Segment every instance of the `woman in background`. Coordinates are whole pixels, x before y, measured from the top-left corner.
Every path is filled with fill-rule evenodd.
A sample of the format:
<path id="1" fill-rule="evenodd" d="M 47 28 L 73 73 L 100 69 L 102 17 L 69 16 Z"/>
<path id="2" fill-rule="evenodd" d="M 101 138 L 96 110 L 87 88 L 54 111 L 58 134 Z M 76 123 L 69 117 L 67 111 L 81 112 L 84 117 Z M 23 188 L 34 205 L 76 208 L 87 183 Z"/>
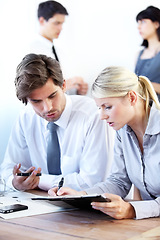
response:
<path id="1" fill-rule="evenodd" d="M 92 207 L 105 213 L 117 219 L 132 218 L 140 219 L 160 216 L 160 176 L 159 178 L 160 169 L 160 105 L 156 94 L 150 81 L 146 77 L 138 76 L 122 67 L 108 67 L 102 71 L 95 81 L 92 87 L 92 93 L 97 105 L 101 110 L 101 119 L 106 121 L 116 132 L 115 146 L 114 151 L 114 159 L 110 175 L 105 182 L 98 183 L 93 187 L 84 191 L 78 192 L 72 189 L 63 187 L 58 191 L 58 188 L 49 189 L 49 195 L 64 195 L 68 194 L 72 195 L 93 194 L 102 194 L 106 197 L 111 199 L 111 202 L 93 202 Z M 139 189 L 142 200 L 128 202 L 123 200 L 131 189 L 132 183 Z"/>
<path id="2" fill-rule="evenodd" d="M 153 6 L 149 6 L 149 7 L 137 14 L 136 20 L 138 23 L 138 28 L 139 32 L 142 37 L 143 41 L 141 45 L 145 47 L 140 51 L 137 61 L 135 69 L 135 74 L 140 75 L 146 76 L 150 79 L 157 94 L 160 101 L 160 9 L 157 8 Z"/>

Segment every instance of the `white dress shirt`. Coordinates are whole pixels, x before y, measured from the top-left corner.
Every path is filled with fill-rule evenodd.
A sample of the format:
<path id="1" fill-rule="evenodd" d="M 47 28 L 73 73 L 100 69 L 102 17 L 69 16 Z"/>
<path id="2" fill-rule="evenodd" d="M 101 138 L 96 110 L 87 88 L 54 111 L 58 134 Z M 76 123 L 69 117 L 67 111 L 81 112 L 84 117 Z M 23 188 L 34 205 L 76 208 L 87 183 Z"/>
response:
<path id="1" fill-rule="evenodd" d="M 110 176 L 105 182 L 100 183 L 96 185 L 92 188 L 86 190 L 88 194 L 95 193 L 103 193 L 107 192 L 119 195 L 123 198 L 127 195 L 132 185 L 132 183 L 139 189 L 141 197 L 144 201 L 132 201 L 131 203 L 135 210 L 136 214 L 136 219 L 147 218 L 152 217 L 156 217 L 160 216 L 160 110 L 156 109 L 154 102 L 153 104 L 150 113 L 148 124 L 145 133 L 143 137 L 143 155 L 140 149 L 138 141 L 136 135 L 130 127 L 126 125 L 121 129 L 117 132 L 117 136 L 115 141 L 114 158 L 113 164 Z"/>
<path id="2" fill-rule="evenodd" d="M 40 178 L 39 188 L 46 190 L 57 185 L 63 175 L 64 179 L 64 185 L 78 190 L 85 189 L 92 186 L 98 182 L 103 181 L 106 173 L 109 152 L 112 152 L 112 149 L 106 148 L 106 142 L 105 129 L 106 125 L 104 121 L 100 120 L 98 110 L 94 100 L 88 97 L 80 96 L 66 96 L 66 106 L 60 118 L 55 123 L 59 126 L 58 131 L 58 135 L 61 151 L 61 168 L 62 174 L 57 176 L 48 174 L 47 163 L 47 139 L 48 135 L 47 124 L 48 122 L 35 113 L 30 104 L 26 106 L 20 115 L 16 124 L 13 128 L 9 141 L 2 167 L 3 176 L 6 180 L 8 185 L 11 186 L 13 177 L 12 173 L 14 165 L 21 163 L 21 171 L 27 170 L 31 166 L 42 168 L 42 175 Z M 109 130 L 107 138 L 113 139 L 113 137 Z"/>
<path id="3" fill-rule="evenodd" d="M 52 47 L 53 43 L 39 34 L 38 34 L 34 37 L 33 41 L 30 42 L 29 47 L 29 53 L 42 54 L 47 55 L 49 57 L 53 57 L 51 58 L 55 59 L 55 56 L 52 51 Z"/>
<path id="4" fill-rule="evenodd" d="M 33 41 L 30 42 L 28 52 L 26 53 L 29 53 L 42 54 L 52 58 L 55 59 L 55 55 L 53 53 L 52 49 L 53 43 L 39 34 L 38 34 L 34 37 Z M 62 53 L 62 49 L 56 47 L 55 49 L 58 56 L 59 61 L 60 59 L 60 64 L 63 71 L 63 75 L 65 75 L 65 68 L 67 67 L 63 66 L 66 65 L 61 63 L 63 62 L 62 59 L 60 58 L 61 54 L 63 57 L 64 53 L 63 51 Z M 67 90 L 67 92 L 66 93 L 70 95 L 76 95 L 77 93 L 77 89 L 75 88 L 74 88 Z M 66 79 L 66 76 L 63 77 Z M 68 67 L 66 68 L 68 69 Z"/>

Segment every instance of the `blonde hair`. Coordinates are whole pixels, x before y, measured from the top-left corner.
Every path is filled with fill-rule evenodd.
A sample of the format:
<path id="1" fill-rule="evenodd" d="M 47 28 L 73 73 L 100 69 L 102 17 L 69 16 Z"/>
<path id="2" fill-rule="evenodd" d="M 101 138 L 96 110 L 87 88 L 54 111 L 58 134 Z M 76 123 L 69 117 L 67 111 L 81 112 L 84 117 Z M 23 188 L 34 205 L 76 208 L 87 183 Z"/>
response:
<path id="1" fill-rule="evenodd" d="M 145 105 L 146 113 L 148 113 L 149 103 L 152 99 L 155 103 L 157 108 L 160 109 L 160 103 L 159 103 L 157 95 L 152 85 L 152 84 L 148 78 L 144 76 L 139 76 L 123 67 L 115 66 L 111 66 L 106 68 L 99 74 L 97 78 L 94 82 L 91 89 L 92 93 L 92 96 L 96 98 L 115 97 L 121 97 L 125 96 L 128 92 L 132 90 L 136 92 L 139 97 L 145 100 Z"/>

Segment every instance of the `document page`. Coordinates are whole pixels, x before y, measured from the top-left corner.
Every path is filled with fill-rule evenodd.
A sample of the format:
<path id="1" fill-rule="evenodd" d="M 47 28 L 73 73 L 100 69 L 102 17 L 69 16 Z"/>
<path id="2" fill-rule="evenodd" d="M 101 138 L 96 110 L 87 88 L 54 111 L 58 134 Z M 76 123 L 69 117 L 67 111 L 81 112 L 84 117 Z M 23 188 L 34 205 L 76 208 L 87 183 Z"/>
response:
<path id="1" fill-rule="evenodd" d="M 67 211 L 72 209 L 70 205 L 70 207 L 65 206 L 57 206 L 52 203 L 54 202 L 42 201 L 33 201 L 31 198 L 37 197 L 37 195 L 26 192 L 20 192 L 16 191 L 14 192 L 10 192 L 5 194 L 4 196 L 0 197 L 0 208 L 4 206 L 16 204 L 23 204 L 28 206 L 28 208 L 29 209 L 20 211 L 8 213 L 0 213 L 0 217 L 4 219 L 9 219 L 23 217 L 29 216 L 56 212 L 63 211 L 67 210 Z"/>

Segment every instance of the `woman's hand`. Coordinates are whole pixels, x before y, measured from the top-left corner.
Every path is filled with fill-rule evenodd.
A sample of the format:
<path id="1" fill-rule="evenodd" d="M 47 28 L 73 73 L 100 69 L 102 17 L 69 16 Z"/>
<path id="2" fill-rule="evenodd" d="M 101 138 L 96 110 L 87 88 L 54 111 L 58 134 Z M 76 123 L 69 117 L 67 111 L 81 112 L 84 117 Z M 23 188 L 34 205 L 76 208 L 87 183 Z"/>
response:
<path id="1" fill-rule="evenodd" d="M 130 203 L 126 202 L 120 197 L 117 195 L 105 193 L 103 195 L 111 200 L 111 202 L 92 202 L 91 204 L 94 209 L 99 210 L 108 215 L 116 219 L 120 219 L 135 218 L 136 214 L 135 215 L 135 211 L 133 207 Z"/>
<path id="2" fill-rule="evenodd" d="M 49 189 L 48 194 L 52 196 L 56 196 L 69 195 L 74 195 L 72 196 L 78 195 L 78 196 L 82 195 L 86 195 L 86 192 L 84 191 L 77 191 L 73 189 L 66 187 L 61 187 L 58 191 L 58 187 L 53 188 Z"/>

